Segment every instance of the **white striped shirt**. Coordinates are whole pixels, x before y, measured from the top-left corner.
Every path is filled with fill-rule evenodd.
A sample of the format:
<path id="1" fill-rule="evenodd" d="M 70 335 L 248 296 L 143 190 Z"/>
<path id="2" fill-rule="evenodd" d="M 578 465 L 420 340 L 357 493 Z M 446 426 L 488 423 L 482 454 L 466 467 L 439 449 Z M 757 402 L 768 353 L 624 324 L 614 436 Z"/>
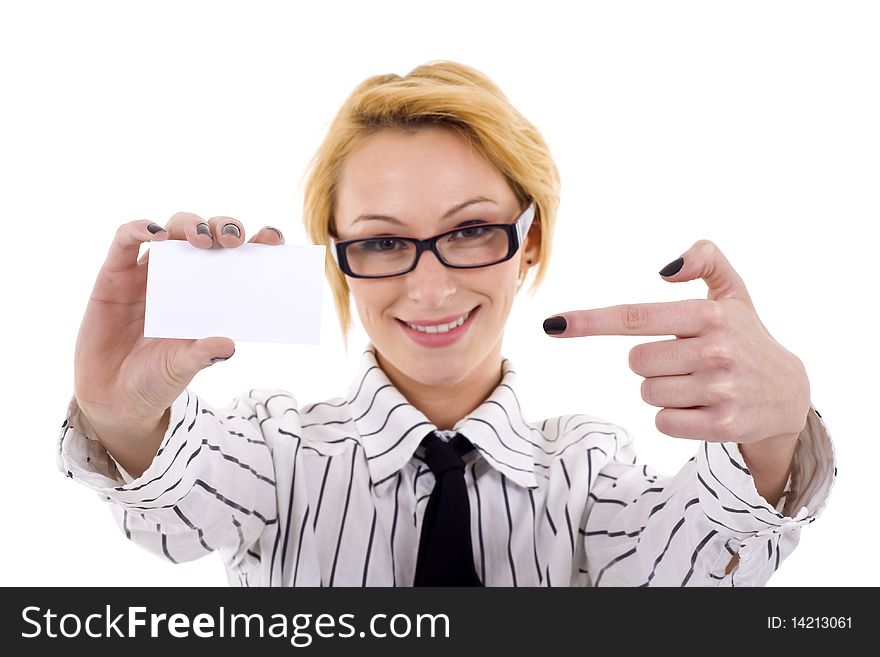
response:
<path id="1" fill-rule="evenodd" d="M 73 399 L 61 432 L 58 461 L 61 470 L 107 499 L 128 538 L 172 562 L 192 560 L 218 549 L 232 586 L 412 586 L 422 518 L 434 480 L 422 457 L 421 439 L 437 428 L 390 383 L 369 348 L 347 397 L 302 406 L 285 390 L 251 390 L 223 409 L 214 409 L 188 389 L 172 404 L 169 428 L 150 467 L 136 481 L 125 475 L 95 438 L 93 430 Z M 476 571 L 486 586 L 762 586 L 798 542 L 801 527 L 813 521 L 824 506 L 836 473 L 832 446 L 823 420 L 812 408 L 798 444 L 790 482 L 775 509 L 760 496 L 736 444 L 700 442 L 696 453 L 674 477 L 664 476 L 637 462 L 630 436 L 623 428 L 590 415 L 567 415 L 535 423 L 525 421 L 516 394 L 516 373 L 505 359 L 501 382 L 485 402 L 454 426 L 477 447 L 465 457 Z M 724 571 L 734 552 L 739 554 L 739 565 L 728 575 Z"/>

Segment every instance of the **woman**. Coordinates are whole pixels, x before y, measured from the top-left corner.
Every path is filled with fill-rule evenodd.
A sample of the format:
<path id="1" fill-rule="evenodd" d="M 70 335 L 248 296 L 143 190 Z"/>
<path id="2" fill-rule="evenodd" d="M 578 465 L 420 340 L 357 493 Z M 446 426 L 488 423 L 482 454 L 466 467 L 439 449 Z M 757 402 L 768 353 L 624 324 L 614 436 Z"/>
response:
<path id="1" fill-rule="evenodd" d="M 142 338 L 147 255 L 137 262 L 138 247 L 147 240 L 186 239 L 196 248 L 237 248 L 246 238 L 241 221 L 176 213 L 164 228 L 141 220 L 121 225 L 95 286 L 77 341 L 75 391 L 62 432 L 59 463 L 67 474 L 106 495 L 127 537 L 176 563 L 219 550 L 233 585 L 756 585 L 763 584 L 795 546 L 802 525 L 812 521 L 824 504 L 834 476 L 829 437 L 810 403 L 808 379 L 799 360 L 775 342 L 757 318 L 741 280 L 713 244 L 701 241 L 661 272 L 670 280 L 706 279 L 710 299 L 566 313 L 546 320 L 545 331 L 563 337 L 600 333 L 676 335 L 677 339 L 635 347 L 630 365 L 646 378 L 642 397 L 662 408 L 657 427 L 671 435 L 700 439 L 695 457 L 674 477 L 661 477 L 636 461 L 630 438 L 624 429 L 589 415 L 573 415 L 531 423 L 520 413 L 514 367 L 501 356 L 502 334 L 514 297 L 532 267 L 539 282 L 548 261 L 558 193 L 558 173 L 543 139 L 484 75 L 459 63 L 439 62 L 417 68 L 405 77 L 380 75 L 362 83 L 343 105 L 315 158 L 306 190 L 305 220 L 312 241 L 328 246 L 327 270 L 344 331 L 350 322 L 350 296 L 372 342 L 346 397 L 302 405 L 286 391 L 252 389 L 224 409 L 213 409 L 186 387 L 198 371 L 235 353 L 231 339 L 215 337 L 192 341 Z M 282 244 L 281 232 L 266 226 L 250 242 Z"/>

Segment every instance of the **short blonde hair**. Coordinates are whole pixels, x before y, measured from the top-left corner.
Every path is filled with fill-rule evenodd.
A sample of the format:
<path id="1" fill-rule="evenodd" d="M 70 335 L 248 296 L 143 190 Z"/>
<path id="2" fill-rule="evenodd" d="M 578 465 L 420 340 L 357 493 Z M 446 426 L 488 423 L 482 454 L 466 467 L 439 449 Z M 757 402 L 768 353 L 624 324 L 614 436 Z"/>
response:
<path id="1" fill-rule="evenodd" d="M 304 191 L 304 224 L 309 239 L 328 248 L 325 269 L 332 291 L 343 335 L 347 335 L 351 323 L 350 294 L 346 278 L 329 253 L 331 237 L 335 235 L 335 212 L 338 182 L 344 161 L 366 138 L 381 130 L 391 128 L 415 129 L 428 126 L 446 127 L 457 132 L 503 174 L 522 207 L 534 200 L 537 210 L 535 223 L 539 225 L 541 242 L 537 267 L 531 287 L 536 288 L 546 272 L 559 197 L 559 174 L 548 147 L 538 130 L 519 113 L 491 80 L 476 69 L 451 61 L 436 61 L 417 67 L 404 77 L 394 74 L 373 76 L 357 86 L 338 112 L 310 165 Z"/>

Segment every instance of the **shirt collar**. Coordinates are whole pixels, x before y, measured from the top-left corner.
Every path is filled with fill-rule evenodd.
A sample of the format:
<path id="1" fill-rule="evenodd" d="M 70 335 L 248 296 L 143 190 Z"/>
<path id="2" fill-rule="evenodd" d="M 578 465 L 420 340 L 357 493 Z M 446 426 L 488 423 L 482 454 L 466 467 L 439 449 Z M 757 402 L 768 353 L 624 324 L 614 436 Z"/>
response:
<path id="1" fill-rule="evenodd" d="M 395 388 L 377 362 L 374 348 L 371 344 L 364 352 L 358 373 L 350 388 L 348 398 L 360 442 L 365 451 L 372 483 L 381 493 L 389 487 L 395 476 L 412 457 L 424 437 L 437 428 Z M 523 487 L 536 488 L 534 451 L 539 433 L 525 421 L 516 393 L 516 374 L 509 360 L 502 361 L 502 379 L 490 396 L 471 413 L 455 424 L 454 429 L 466 436 L 490 465 L 513 482 Z"/>

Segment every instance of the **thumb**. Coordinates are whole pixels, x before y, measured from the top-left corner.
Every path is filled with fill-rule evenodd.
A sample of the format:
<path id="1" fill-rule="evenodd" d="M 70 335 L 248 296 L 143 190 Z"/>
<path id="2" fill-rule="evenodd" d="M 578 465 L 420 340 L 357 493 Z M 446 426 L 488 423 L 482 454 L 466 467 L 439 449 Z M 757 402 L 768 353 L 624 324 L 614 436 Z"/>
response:
<path id="1" fill-rule="evenodd" d="M 704 280 L 708 287 L 708 298 L 712 300 L 737 299 L 753 305 L 744 282 L 718 247 L 710 240 L 699 240 L 678 259 L 670 263 L 659 272 L 667 281 L 676 283 L 699 279 Z"/>
<path id="2" fill-rule="evenodd" d="M 200 371 L 214 364 L 231 358 L 235 351 L 235 344 L 231 339 L 223 337 L 210 337 L 192 341 L 189 345 L 183 346 L 172 357 L 172 367 L 174 371 L 190 380 Z"/>

